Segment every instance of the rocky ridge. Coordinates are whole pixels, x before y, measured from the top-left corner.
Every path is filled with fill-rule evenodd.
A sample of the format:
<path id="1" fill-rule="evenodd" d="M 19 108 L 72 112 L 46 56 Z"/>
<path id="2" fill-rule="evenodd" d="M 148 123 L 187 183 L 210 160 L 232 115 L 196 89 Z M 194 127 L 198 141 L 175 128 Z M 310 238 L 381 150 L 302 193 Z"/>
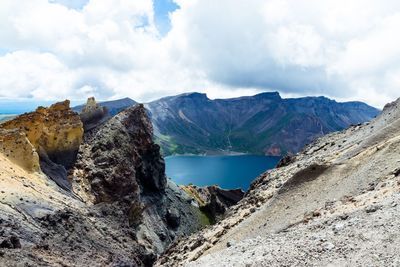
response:
<path id="1" fill-rule="evenodd" d="M 0 224 L 0 263 L 10 266 L 151 266 L 158 256 L 172 242 L 179 237 L 193 232 L 202 227 L 200 220 L 202 213 L 193 203 L 192 198 L 165 177 L 165 166 L 157 145 L 152 142 L 152 127 L 143 106 L 138 105 L 118 113 L 115 117 L 95 122 L 93 127 L 85 127 L 85 123 L 94 123 L 91 119 L 82 123 L 80 116 L 69 108 L 69 101 L 55 104 L 48 108 L 38 108 L 35 112 L 24 114 L 0 126 Z M 101 109 L 92 100 L 83 112 L 91 116 Z M 20 157 L 27 151 L 26 158 Z"/>
<path id="2" fill-rule="evenodd" d="M 110 116 L 106 107 L 99 105 L 96 101 L 94 97 L 89 97 L 86 104 L 82 109 L 79 114 L 81 120 L 84 126 L 84 131 L 88 131 L 105 122 Z"/>
<path id="3" fill-rule="evenodd" d="M 201 226 L 199 222 L 200 211 L 192 205 L 191 198 L 165 177 L 165 164 L 160 152 L 160 148 L 152 141 L 152 126 L 147 116 L 143 105 L 139 104 L 122 111 L 104 124 L 85 133 L 85 144 L 81 146 L 75 166 L 71 173 L 71 178 L 74 192 L 87 202 L 94 203 L 111 203 L 126 213 L 129 225 L 137 227 L 137 237 L 149 251 L 155 256 L 163 251 L 167 245 L 178 236 L 184 235 L 198 230 Z"/>
<path id="4" fill-rule="evenodd" d="M 236 152 L 279 156 L 300 151 L 305 145 L 310 143 L 316 138 L 335 131 L 342 130 L 353 124 L 362 123 L 373 119 L 380 111 L 361 102 L 350 102 L 340 103 L 325 97 L 281 98 L 278 92 L 265 92 L 257 95 L 227 99 L 209 99 L 206 94 L 196 93 L 188 93 L 164 98 L 150 102 L 145 105 L 149 111 L 155 130 L 156 141 L 161 145 L 164 155 L 179 154 L 219 154 Z"/>
<path id="5" fill-rule="evenodd" d="M 399 249 L 396 244 L 400 241 L 399 226 L 400 176 L 400 99 L 385 107 L 381 115 L 369 123 L 352 126 L 344 131 L 330 134 L 320 138 L 308 146 L 301 152 L 281 162 L 280 167 L 269 171 L 260 176 L 252 185 L 244 198 L 236 205 L 231 207 L 224 219 L 216 224 L 172 245 L 166 253 L 157 262 L 157 266 L 365 266 L 384 266 L 400 264 Z"/>

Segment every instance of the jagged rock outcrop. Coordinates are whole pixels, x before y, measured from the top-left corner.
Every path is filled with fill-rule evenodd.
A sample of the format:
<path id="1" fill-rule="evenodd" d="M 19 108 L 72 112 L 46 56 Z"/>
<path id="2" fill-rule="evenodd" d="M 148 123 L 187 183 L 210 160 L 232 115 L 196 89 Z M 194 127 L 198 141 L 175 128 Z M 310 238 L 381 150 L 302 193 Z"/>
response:
<path id="1" fill-rule="evenodd" d="M 78 115 L 70 109 L 70 103 L 67 99 L 66 101 L 54 104 L 48 108 L 40 107 L 33 112 L 23 114 L 12 120 L 0 124 L 0 129 L 17 129 L 22 133 L 26 134 L 29 141 L 38 153 L 45 153 L 54 163 L 59 164 L 67 168 L 71 166 L 75 160 L 77 152 L 82 141 L 83 133 L 82 123 Z"/>
<path id="2" fill-rule="evenodd" d="M 191 198 L 165 177 L 165 164 L 160 152 L 159 146 L 153 142 L 152 126 L 143 105 L 137 105 L 121 112 L 109 120 L 104 124 L 92 129 L 85 134 L 85 144 L 81 146 L 76 163 L 71 176 L 74 190 L 80 197 L 88 202 L 97 203 L 109 203 L 117 207 L 125 214 L 127 223 L 136 228 L 137 240 L 145 247 L 148 254 L 155 258 L 159 254 L 178 236 L 185 235 L 194 231 L 201 227 L 199 218 L 201 214 L 199 210 L 191 204 Z"/>
<path id="3" fill-rule="evenodd" d="M 105 122 L 110 116 L 106 107 L 102 106 L 99 105 L 96 101 L 94 97 L 87 98 L 87 102 L 80 112 L 79 115 L 82 121 L 84 128 L 85 131 L 88 131 Z"/>
<path id="4" fill-rule="evenodd" d="M 400 99 L 385 107 L 381 115 L 370 122 L 353 126 L 343 131 L 327 135 L 306 146 L 303 151 L 282 161 L 278 168 L 268 171 L 255 180 L 244 198 L 236 205 L 229 209 L 224 219 L 214 225 L 176 243 L 158 261 L 156 266 L 367 266 L 371 265 L 386 266 L 400 262 L 400 250 L 397 245 L 400 241 L 400 219 L 398 215 L 400 211 L 400 181 L 399 177 L 400 151 Z"/>
<path id="5" fill-rule="evenodd" d="M 33 112 L 23 114 L 9 121 L 0 124 L 0 136 L 3 140 L 0 145 L 7 156 L 15 162 L 29 171 L 42 171 L 64 189 L 70 190 L 70 184 L 67 180 L 67 169 L 70 168 L 75 161 L 78 150 L 83 138 L 83 125 L 78 115 L 70 109 L 70 103 L 69 99 L 52 105 L 48 108 L 40 107 Z"/>
<path id="6" fill-rule="evenodd" d="M 137 102 L 129 98 L 125 98 L 121 99 L 108 101 L 97 102 L 99 103 L 96 104 L 107 109 L 109 115 L 112 117 L 124 110 L 137 104 Z M 73 110 L 79 113 L 83 112 L 82 111 L 85 107 L 85 105 L 80 105 L 73 107 Z"/>
<path id="7" fill-rule="evenodd" d="M 193 185 L 186 185 L 180 187 L 196 201 L 202 211 L 204 211 L 208 216 L 211 222 L 215 223 L 217 221 L 222 218 L 228 208 L 236 204 L 243 198 L 245 193 L 240 189 L 222 189 L 217 186 L 200 187 Z"/>
<path id="8" fill-rule="evenodd" d="M 137 199 L 140 192 L 163 192 L 166 186 L 165 167 L 164 161 L 159 152 L 159 146 L 153 143 L 152 138 L 152 127 L 147 117 L 143 106 L 137 105 L 117 115 L 105 124 L 100 127 L 93 135 L 89 134 L 85 144 L 79 152 L 78 162 L 76 164 L 76 177 L 80 182 L 81 192 L 87 192 L 94 195 L 96 202 L 107 202 L 118 201 L 124 198 L 128 201 L 132 201 Z"/>

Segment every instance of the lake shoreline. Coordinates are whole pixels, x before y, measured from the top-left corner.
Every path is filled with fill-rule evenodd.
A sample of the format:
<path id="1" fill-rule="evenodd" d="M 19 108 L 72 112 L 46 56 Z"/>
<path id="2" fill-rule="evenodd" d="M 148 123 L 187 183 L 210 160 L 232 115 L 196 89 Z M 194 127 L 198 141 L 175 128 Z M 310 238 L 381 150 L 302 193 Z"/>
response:
<path id="1" fill-rule="evenodd" d="M 165 158 L 166 166 L 166 175 L 179 185 L 183 185 L 192 184 L 201 187 L 216 185 L 225 189 L 232 189 L 241 188 L 244 192 L 248 189 L 253 180 L 263 173 L 274 168 L 279 161 L 281 157 L 273 156 L 265 156 L 244 154 L 237 155 L 189 155 L 169 156 Z"/>
<path id="2" fill-rule="evenodd" d="M 240 156 L 251 155 L 255 155 L 257 154 L 251 154 L 242 152 L 230 151 L 226 151 L 222 152 L 208 153 L 197 154 L 189 153 L 177 154 L 173 154 L 165 156 L 163 157 L 165 158 L 169 157 L 182 156 L 188 157 L 193 156 L 210 157 L 215 156 Z M 262 156 L 263 155 L 256 155 L 258 156 Z"/>

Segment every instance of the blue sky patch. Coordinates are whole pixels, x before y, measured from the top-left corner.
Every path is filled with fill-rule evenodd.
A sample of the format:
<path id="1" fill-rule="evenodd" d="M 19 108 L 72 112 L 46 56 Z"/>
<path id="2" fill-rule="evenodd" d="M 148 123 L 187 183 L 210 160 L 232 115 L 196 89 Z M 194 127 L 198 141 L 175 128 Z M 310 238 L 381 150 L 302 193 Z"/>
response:
<path id="1" fill-rule="evenodd" d="M 155 23 L 157 28 L 161 35 L 161 36 L 165 36 L 170 30 L 171 28 L 171 24 L 169 16 L 169 13 L 171 13 L 178 9 L 179 7 L 174 1 L 170 0 L 153 0 L 154 9 L 155 15 Z"/>

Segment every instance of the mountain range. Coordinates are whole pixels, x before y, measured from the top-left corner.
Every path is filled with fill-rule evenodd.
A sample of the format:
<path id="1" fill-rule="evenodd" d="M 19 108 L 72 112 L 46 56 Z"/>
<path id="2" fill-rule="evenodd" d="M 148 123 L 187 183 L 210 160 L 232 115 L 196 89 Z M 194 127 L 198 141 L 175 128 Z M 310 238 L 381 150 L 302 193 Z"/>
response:
<path id="1" fill-rule="evenodd" d="M 235 98 L 210 100 L 205 93 L 188 93 L 163 98 L 144 104 L 153 123 L 155 141 L 161 146 L 161 150 L 164 156 L 179 154 L 224 154 L 245 153 L 280 156 L 299 152 L 302 147 L 319 137 L 331 132 L 342 130 L 350 126 L 369 121 L 379 113 L 378 109 L 361 102 L 348 102 L 340 103 L 324 97 L 282 98 L 278 92 L 268 92 L 250 96 Z M 98 103 L 102 106 L 107 108 L 107 117 L 110 118 L 125 109 L 138 103 L 130 98 L 124 98 L 117 100 Z M 81 112 L 84 105 L 79 105 L 72 109 L 77 112 Z"/>
<path id="2" fill-rule="evenodd" d="M 245 97 L 211 100 L 205 94 L 195 93 L 189 93 L 160 99 L 149 103 L 144 106 L 149 110 L 154 127 L 157 140 L 161 145 L 164 155 L 190 153 L 199 154 L 203 153 L 214 154 L 236 152 L 272 155 L 280 155 L 297 152 L 306 144 L 318 137 L 331 132 L 341 130 L 353 124 L 359 124 L 370 120 L 378 114 L 379 110 L 360 102 L 353 102 L 339 103 L 324 97 L 310 97 L 282 99 L 278 92 L 271 92 Z"/>
<path id="3" fill-rule="evenodd" d="M 160 144 L 164 156 L 175 154 L 210 154 L 249 153 L 281 156 L 287 153 L 296 153 L 306 144 L 327 133 L 344 129 L 351 125 L 363 123 L 372 119 L 379 113 L 378 109 L 361 102 L 351 102 L 339 103 L 324 97 L 283 98 L 276 92 L 236 98 L 211 100 L 205 94 L 197 93 L 189 93 L 162 98 L 145 104 L 153 124 L 156 143 Z M 127 98 L 119 100 L 103 102 L 99 105 L 106 106 L 112 115 L 137 102 Z M 80 111 L 82 106 L 74 107 L 74 111 Z"/>

